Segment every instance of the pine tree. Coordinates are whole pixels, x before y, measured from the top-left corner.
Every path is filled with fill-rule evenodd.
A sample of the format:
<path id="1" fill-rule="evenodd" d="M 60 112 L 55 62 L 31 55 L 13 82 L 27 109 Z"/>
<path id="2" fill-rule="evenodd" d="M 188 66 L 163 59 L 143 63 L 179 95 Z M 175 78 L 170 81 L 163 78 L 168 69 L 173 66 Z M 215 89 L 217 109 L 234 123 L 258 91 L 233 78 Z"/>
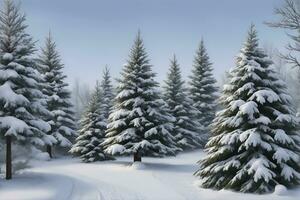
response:
<path id="1" fill-rule="evenodd" d="M 109 115 L 112 110 L 113 104 L 114 95 L 113 91 L 113 87 L 111 83 L 111 78 L 109 70 L 107 66 L 106 65 L 104 72 L 103 71 L 103 76 L 101 84 L 102 95 L 101 102 L 100 106 L 101 112 L 103 115 L 104 120 L 105 124 L 103 125 L 104 129 L 106 129 Z"/>
<path id="2" fill-rule="evenodd" d="M 215 101 L 217 97 L 216 93 L 218 89 L 215 85 L 216 81 L 212 73 L 213 68 L 211 63 L 206 49 L 203 40 L 201 40 L 198 50 L 196 51 L 196 55 L 194 59 L 194 67 L 192 71 L 192 75 L 190 77 L 190 97 L 193 102 L 193 106 L 197 109 L 199 114 L 197 116 L 199 122 L 204 128 L 203 132 L 206 136 L 206 140 L 208 139 L 210 128 L 209 128 L 214 118 L 217 106 Z"/>
<path id="3" fill-rule="evenodd" d="M 81 121 L 81 125 L 82 127 L 79 131 L 79 135 L 77 139 L 70 152 L 80 157 L 83 162 L 90 162 L 108 160 L 112 160 L 113 158 L 105 153 L 101 144 L 104 140 L 107 123 L 108 116 L 111 108 L 111 102 L 113 97 L 112 92 L 112 87 L 109 72 L 107 68 L 106 68 L 103 74 L 103 79 L 101 85 L 97 82 L 94 93 L 83 118 Z"/>
<path id="4" fill-rule="evenodd" d="M 170 132 L 172 129 L 172 122 L 173 118 L 167 112 L 165 103 L 161 98 L 157 89 L 158 83 L 154 79 L 155 75 L 152 71 L 140 34 L 138 33 L 131 51 L 128 62 L 124 67 L 122 74 L 122 78 L 119 80 L 118 93 L 115 99 L 115 104 L 113 112 L 109 117 L 109 122 L 106 137 L 108 137 L 104 142 L 107 152 L 114 155 L 120 155 L 129 154 L 134 156 L 134 161 L 141 161 L 141 156 L 163 156 L 169 154 L 174 155 L 178 149 L 176 148 L 174 140 Z"/>
<path id="5" fill-rule="evenodd" d="M 44 88 L 43 92 L 47 97 L 47 107 L 53 116 L 49 116 L 49 122 L 51 125 L 51 130 L 48 134 L 53 136 L 57 141 L 55 144 L 56 146 L 65 147 L 69 147 L 72 145 L 72 141 L 77 134 L 75 131 L 76 125 L 74 118 L 74 114 L 70 100 L 70 93 L 67 89 L 68 84 L 63 80 L 67 77 L 62 73 L 63 65 L 59 54 L 56 49 L 56 45 L 52 38 L 50 32 L 49 35 L 46 39 L 45 47 L 41 49 L 41 52 L 38 59 L 39 69 L 43 76 L 45 80 Z M 52 158 L 52 150 L 51 145 L 47 145 L 47 151 Z"/>
<path id="6" fill-rule="evenodd" d="M 299 151 L 300 151 L 298 129 L 298 123 L 291 105 L 291 98 L 286 92 L 286 87 L 284 82 L 278 78 L 279 76 L 271 66 L 272 62 L 258 45 L 257 34 L 253 24 L 248 33 L 247 39 L 237 59 L 236 66 L 230 73 L 230 81 L 228 85 L 224 86 L 223 95 L 220 99 L 224 109 L 218 113 L 214 121 L 213 130 L 213 135 L 207 144 L 208 155 L 200 163 L 200 169 L 195 174 L 203 179 L 202 186 L 206 188 L 222 189 L 224 188 L 244 192 L 262 193 L 272 191 L 278 183 L 290 187 L 299 184 L 300 180 Z"/>
<path id="7" fill-rule="evenodd" d="M 182 79 L 179 65 L 175 56 L 175 54 L 171 62 L 169 72 L 167 76 L 164 94 L 164 98 L 170 109 L 171 113 L 175 118 L 173 134 L 176 138 L 176 142 L 180 148 L 185 149 L 193 149 L 198 147 L 203 146 L 206 141 L 201 138 L 202 134 L 202 129 L 201 125 L 197 123 L 195 116 L 198 114 L 198 110 L 193 107 L 191 99 L 188 96 L 185 91 L 184 82 Z"/>
<path id="8" fill-rule="evenodd" d="M 5 0 L 0 15 L 0 109 L 0 137 L 6 138 L 6 178 L 10 180 L 12 176 L 11 143 L 15 141 L 21 141 L 26 144 L 30 144 L 42 146 L 50 144 L 56 139 L 44 133 L 50 130 L 50 125 L 44 121 L 39 118 L 48 113 L 47 109 L 43 106 L 44 95 L 39 89 L 42 78 L 36 69 L 35 61 L 33 55 L 35 49 L 35 45 L 30 35 L 25 32 L 27 27 L 25 15 L 21 14 L 20 9 L 11 0 Z"/>

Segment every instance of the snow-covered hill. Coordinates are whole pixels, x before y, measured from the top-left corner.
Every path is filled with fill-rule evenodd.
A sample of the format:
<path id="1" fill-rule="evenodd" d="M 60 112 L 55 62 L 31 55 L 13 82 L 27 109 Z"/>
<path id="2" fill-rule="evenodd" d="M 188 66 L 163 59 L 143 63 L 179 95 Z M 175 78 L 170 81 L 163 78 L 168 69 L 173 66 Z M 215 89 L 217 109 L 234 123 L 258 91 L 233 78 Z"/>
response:
<path id="1" fill-rule="evenodd" d="M 79 160 L 70 158 L 56 159 L 49 161 L 35 161 L 31 163 L 33 167 L 18 173 L 12 180 L 8 181 L 0 179 L 0 200 L 7 200 L 15 199 L 20 200 L 77 200 L 81 199 L 86 200 L 185 200 L 232 200 L 289 200 L 298 199 L 300 195 L 300 188 L 296 190 L 290 190 L 286 194 L 280 195 L 271 194 L 265 195 L 257 195 L 236 193 L 228 191 L 216 191 L 204 189 L 197 187 L 198 180 L 193 175 L 197 167 L 196 162 L 204 155 L 202 151 L 195 151 L 188 153 L 184 153 L 175 157 L 161 158 L 143 158 L 143 163 L 131 166 L 131 158 L 124 157 L 114 161 L 99 162 L 90 164 L 81 163 Z"/>

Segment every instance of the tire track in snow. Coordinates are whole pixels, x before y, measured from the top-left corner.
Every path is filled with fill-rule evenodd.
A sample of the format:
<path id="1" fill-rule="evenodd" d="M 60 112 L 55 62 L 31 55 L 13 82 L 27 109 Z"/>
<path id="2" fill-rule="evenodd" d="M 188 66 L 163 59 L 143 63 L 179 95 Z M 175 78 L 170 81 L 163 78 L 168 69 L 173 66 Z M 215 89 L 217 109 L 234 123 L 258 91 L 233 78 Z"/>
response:
<path id="1" fill-rule="evenodd" d="M 78 175 L 86 180 L 89 180 L 88 184 L 92 187 L 94 188 L 94 190 L 98 191 L 98 200 L 123 200 L 127 199 L 138 200 L 144 200 L 147 198 L 145 198 L 139 194 L 129 190 L 129 189 L 121 187 L 122 186 L 115 186 L 111 184 L 100 180 L 94 177 L 91 177 L 86 175 L 78 174 Z M 125 193 L 123 192 L 126 191 Z M 77 195 L 79 194 L 74 194 Z M 101 187 L 101 191 L 100 189 Z"/>

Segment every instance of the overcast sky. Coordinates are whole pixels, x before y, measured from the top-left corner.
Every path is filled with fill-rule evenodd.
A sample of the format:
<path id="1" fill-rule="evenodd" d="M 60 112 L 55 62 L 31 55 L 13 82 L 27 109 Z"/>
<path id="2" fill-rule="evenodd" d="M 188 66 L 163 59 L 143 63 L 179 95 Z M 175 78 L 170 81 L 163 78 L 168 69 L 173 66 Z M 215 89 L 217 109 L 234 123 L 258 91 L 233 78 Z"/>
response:
<path id="1" fill-rule="evenodd" d="M 56 41 L 65 66 L 65 72 L 68 77 L 67 81 L 72 84 L 77 77 L 83 83 L 93 85 L 100 76 L 103 68 L 106 64 L 110 66 L 113 77 L 118 77 L 122 67 L 128 56 L 129 51 L 138 29 L 140 29 L 154 70 L 157 74 L 157 80 L 161 82 L 165 78 L 169 65 L 169 59 L 175 52 L 185 77 L 190 73 L 195 52 L 201 38 L 203 37 L 212 61 L 216 77 L 218 80 L 223 72 L 233 66 L 235 58 L 245 38 L 247 30 L 252 22 L 256 25 L 259 34 L 261 45 L 270 44 L 280 49 L 284 49 L 287 39 L 283 31 L 267 27 L 263 22 L 277 19 L 273 12 L 275 6 L 279 6 L 284 2 L 280 0 L 147 0 L 22 0 L 22 10 L 26 13 L 29 27 L 28 31 L 38 40 L 41 46 L 50 28 Z"/>

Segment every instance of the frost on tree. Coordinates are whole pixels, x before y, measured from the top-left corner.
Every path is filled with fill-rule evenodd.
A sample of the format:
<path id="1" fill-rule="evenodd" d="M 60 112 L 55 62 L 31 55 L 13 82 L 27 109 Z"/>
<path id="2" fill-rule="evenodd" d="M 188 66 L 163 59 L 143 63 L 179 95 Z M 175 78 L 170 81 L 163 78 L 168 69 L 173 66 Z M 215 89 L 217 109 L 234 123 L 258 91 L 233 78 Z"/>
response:
<path id="1" fill-rule="evenodd" d="M 155 75 L 152 71 L 142 40 L 139 33 L 132 48 L 128 62 L 124 67 L 120 81 L 119 79 L 118 92 L 115 101 L 113 112 L 110 114 L 108 128 L 106 136 L 108 138 L 103 142 L 106 147 L 106 152 L 115 155 L 122 155 L 127 154 L 134 155 L 134 161 L 141 161 L 141 156 L 155 156 L 174 155 L 178 149 L 176 148 L 173 136 L 171 134 L 173 117 L 168 114 L 167 111 L 165 102 L 161 99 L 157 89 L 158 83 L 154 79 Z"/>
<path id="2" fill-rule="evenodd" d="M 237 59 L 236 66 L 230 73 L 230 83 L 224 86 L 223 95 L 221 99 L 224 109 L 218 113 L 215 119 L 212 131 L 213 135 L 207 144 L 208 155 L 200 162 L 200 168 L 195 174 L 203 179 L 202 186 L 206 188 L 222 189 L 225 188 L 243 192 L 262 193 L 273 191 L 276 185 L 280 184 L 289 187 L 299 184 L 300 178 L 299 155 L 299 144 L 298 123 L 294 115 L 294 111 L 291 105 L 291 98 L 286 92 L 286 87 L 284 82 L 279 79 L 277 74 L 271 66 L 272 62 L 258 46 L 258 40 L 254 26 L 251 26 L 246 42 Z"/>
<path id="3" fill-rule="evenodd" d="M 215 85 L 216 81 L 213 75 L 212 69 L 212 64 L 209 59 L 206 48 L 202 39 L 194 60 L 194 67 L 192 71 L 192 75 L 190 77 L 190 97 L 193 101 L 193 105 L 198 111 L 197 117 L 200 124 L 204 127 L 203 134 L 205 134 L 207 140 L 209 136 L 210 126 L 214 118 L 217 106 L 215 101 L 217 97 L 216 93 L 218 90 Z"/>
<path id="4" fill-rule="evenodd" d="M 41 49 L 41 52 L 38 59 L 39 70 L 42 74 L 44 79 L 44 83 L 43 92 L 47 98 L 47 107 L 51 114 L 47 119 L 51 126 L 51 131 L 47 133 L 54 137 L 58 141 L 54 144 L 61 147 L 69 147 L 72 145 L 72 141 L 76 135 L 75 128 L 74 114 L 70 100 L 70 93 L 67 89 L 68 84 L 63 80 L 67 77 L 62 72 L 63 67 L 59 54 L 56 49 L 56 45 L 52 38 L 50 34 L 46 39 L 45 47 Z M 51 145 L 48 145 L 47 150 L 51 157 Z"/>
<path id="5" fill-rule="evenodd" d="M 42 78 L 37 69 L 33 58 L 33 54 L 35 50 L 35 45 L 30 35 L 25 32 L 27 27 L 25 24 L 26 19 L 24 15 L 20 13 L 19 8 L 11 1 L 5 1 L 0 14 L 0 109 L 0 137 L 6 138 L 7 156 L 7 179 L 11 178 L 11 150 L 11 141 L 21 141 L 28 144 L 32 144 L 42 146 L 46 144 L 51 144 L 55 139 L 51 136 L 44 134 L 50 130 L 50 125 L 46 122 L 39 118 L 48 113 L 47 109 L 42 105 L 45 103 L 43 94 L 39 89 Z"/>
<path id="6" fill-rule="evenodd" d="M 203 129 L 196 119 L 197 113 L 198 115 L 198 110 L 192 106 L 191 100 L 186 93 L 186 89 L 184 86 L 185 83 L 182 79 L 179 65 L 175 56 L 175 54 L 171 62 L 169 72 L 167 75 L 167 80 L 165 81 L 164 92 L 164 98 L 170 110 L 170 112 L 175 119 L 174 124 L 174 129 L 172 133 L 176 140 L 178 147 L 185 149 L 194 149 L 201 146 L 202 148 L 205 144 L 207 138 L 203 138 Z"/>
<path id="7" fill-rule="evenodd" d="M 103 143 L 105 136 L 105 131 L 106 131 L 108 115 L 110 111 L 111 107 L 111 103 L 113 98 L 112 89 L 109 72 L 107 68 L 105 69 L 103 79 L 100 86 L 97 81 L 96 87 L 85 114 L 84 115 L 80 122 L 81 124 L 81 128 L 79 131 L 79 135 L 70 151 L 71 153 L 80 157 L 83 162 L 90 162 L 108 160 L 112 160 L 113 157 L 105 153 L 103 148 L 101 144 Z"/>

